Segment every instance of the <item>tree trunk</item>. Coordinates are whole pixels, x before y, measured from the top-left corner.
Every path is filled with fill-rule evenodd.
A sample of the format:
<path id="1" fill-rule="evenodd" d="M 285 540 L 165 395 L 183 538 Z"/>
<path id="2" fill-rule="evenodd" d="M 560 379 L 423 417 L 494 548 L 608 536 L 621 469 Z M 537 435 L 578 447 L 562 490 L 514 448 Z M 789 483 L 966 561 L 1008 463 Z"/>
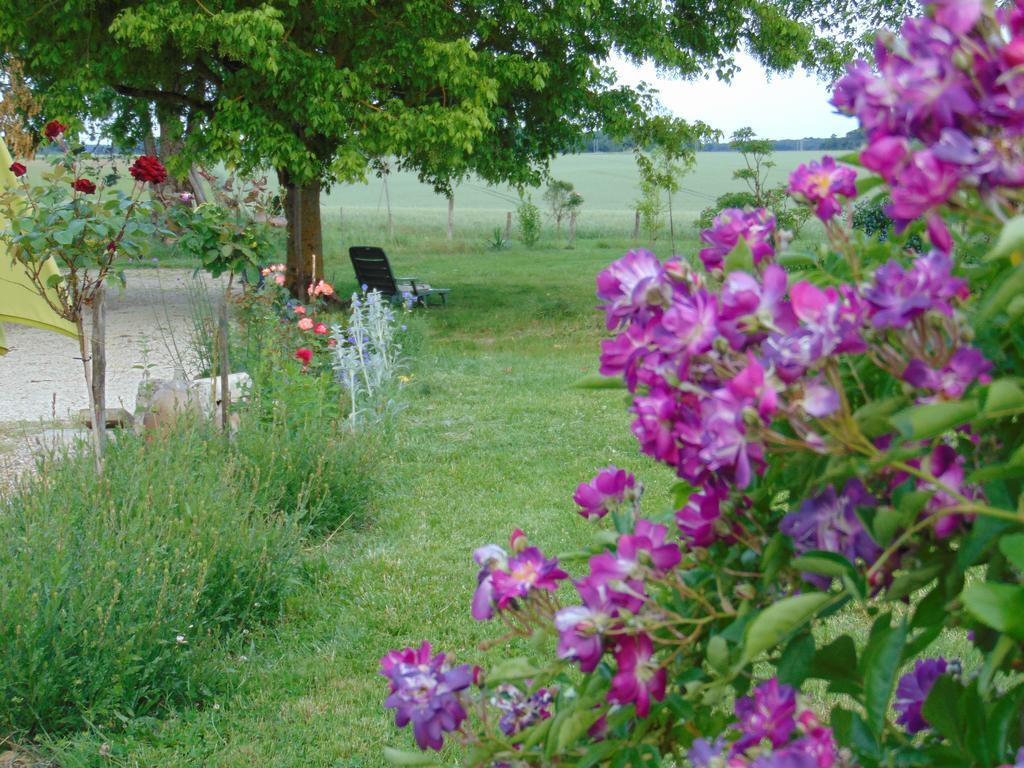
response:
<path id="1" fill-rule="evenodd" d="M 454 230 L 454 196 L 450 195 L 447 200 L 448 204 L 447 238 L 450 243 L 453 240 Z"/>
<path id="2" fill-rule="evenodd" d="M 278 170 L 280 185 L 284 193 L 283 201 L 287 223 L 288 236 L 286 286 L 299 300 L 306 300 L 308 283 L 312 275 L 313 255 L 322 256 L 323 252 L 320 201 L 321 186 L 319 180 L 300 185 L 292 182 L 286 170 Z"/>

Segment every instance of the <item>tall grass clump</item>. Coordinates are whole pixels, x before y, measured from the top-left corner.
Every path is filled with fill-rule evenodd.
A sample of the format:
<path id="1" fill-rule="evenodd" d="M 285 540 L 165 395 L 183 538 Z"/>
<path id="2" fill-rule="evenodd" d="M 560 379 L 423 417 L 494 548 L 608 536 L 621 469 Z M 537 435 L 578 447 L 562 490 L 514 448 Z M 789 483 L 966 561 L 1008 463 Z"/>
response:
<path id="1" fill-rule="evenodd" d="M 300 535 L 292 519 L 265 506 L 259 483 L 253 483 L 247 465 L 203 427 L 187 425 L 149 440 L 124 434 L 111 446 L 104 477 L 96 478 L 86 452 L 71 452 L 43 460 L 37 475 L 0 503 L 0 521 L 6 533 L 0 540 L 0 733 L 58 733 L 90 726 L 115 726 L 125 719 L 154 713 L 171 704 L 198 701 L 227 684 L 224 641 L 243 628 L 279 616 L 283 600 L 299 573 Z"/>

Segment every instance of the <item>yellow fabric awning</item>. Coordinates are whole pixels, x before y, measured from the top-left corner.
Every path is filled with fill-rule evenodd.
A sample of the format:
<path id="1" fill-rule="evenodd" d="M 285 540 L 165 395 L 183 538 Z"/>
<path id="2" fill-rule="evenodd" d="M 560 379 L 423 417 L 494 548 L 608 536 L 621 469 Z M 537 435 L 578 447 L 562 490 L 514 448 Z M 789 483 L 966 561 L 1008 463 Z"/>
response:
<path id="1" fill-rule="evenodd" d="M 25 273 L 23 266 L 11 257 L 6 246 L 0 242 L 0 356 L 7 352 L 3 331 L 2 323 L 19 323 L 78 338 L 74 325 L 57 315 L 44 298 L 39 295 Z M 19 183 L 10 169 L 12 159 L 5 143 L 0 140 L 0 188 L 10 188 Z M 44 267 L 43 277 L 60 274 L 55 261 L 51 258 Z M 0 228 L 6 228 L 6 222 L 0 219 Z"/>

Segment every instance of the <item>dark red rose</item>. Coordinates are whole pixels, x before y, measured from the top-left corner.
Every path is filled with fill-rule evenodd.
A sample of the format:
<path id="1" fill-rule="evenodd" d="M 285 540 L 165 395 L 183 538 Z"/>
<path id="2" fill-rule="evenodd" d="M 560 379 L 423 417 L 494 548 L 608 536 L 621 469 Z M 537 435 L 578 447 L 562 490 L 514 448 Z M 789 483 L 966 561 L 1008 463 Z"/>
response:
<path id="1" fill-rule="evenodd" d="M 56 120 L 52 120 L 45 125 L 44 132 L 45 136 L 51 140 L 55 139 L 67 130 L 67 126 Z"/>
<path id="2" fill-rule="evenodd" d="M 18 162 L 13 162 L 11 166 L 10 165 L 10 170 L 16 177 L 20 177 L 26 174 L 27 170 L 26 166 Z"/>
<path id="3" fill-rule="evenodd" d="M 132 177 L 141 182 L 146 183 L 161 184 L 167 179 L 167 170 L 157 157 L 145 155 L 138 157 L 129 170 Z"/>
<path id="4" fill-rule="evenodd" d="M 76 191 L 86 194 L 93 194 L 96 190 L 96 185 L 91 181 L 85 178 L 76 179 L 72 184 L 72 188 Z"/>

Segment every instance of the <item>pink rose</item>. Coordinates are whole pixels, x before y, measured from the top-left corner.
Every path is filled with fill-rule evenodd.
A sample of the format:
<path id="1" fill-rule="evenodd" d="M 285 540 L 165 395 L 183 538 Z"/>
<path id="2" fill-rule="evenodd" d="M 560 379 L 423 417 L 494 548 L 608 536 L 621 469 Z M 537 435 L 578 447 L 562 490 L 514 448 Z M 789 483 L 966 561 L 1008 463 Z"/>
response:
<path id="1" fill-rule="evenodd" d="M 277 274 L 274 278 L 275 283 L 282 287 L 285 283 L 285 276 L 281 274 Z"/>
<path id="2" fill-rule="evenodd" d="M 322 335 L 328 335 L 328 327 L 323 323 L 317 323 L 313 330 L 315 334 Z"/>
<path id="3" fill-rule="evenodd" d="M 298 326 L 300 330 L 305 331 L 311 330 L 314 326 L 314 322 L 311 318 L 305 317 L 298 321 Z"/>

